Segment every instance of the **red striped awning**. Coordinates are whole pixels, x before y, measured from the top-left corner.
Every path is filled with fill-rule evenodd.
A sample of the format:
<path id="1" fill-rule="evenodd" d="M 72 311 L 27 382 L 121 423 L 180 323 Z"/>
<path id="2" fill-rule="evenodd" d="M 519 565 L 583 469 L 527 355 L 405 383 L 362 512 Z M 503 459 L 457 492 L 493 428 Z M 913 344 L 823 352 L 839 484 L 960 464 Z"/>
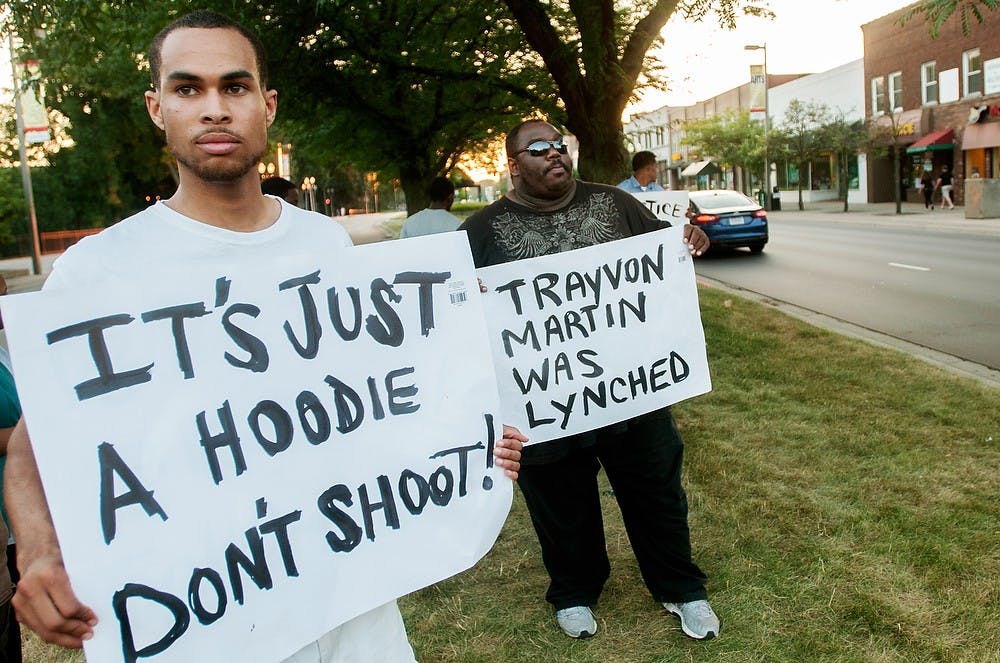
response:
<path id="1" fill-rule="evenodd" d="M 935 131 L 927 134 L 906 148 L 906 153 L 916 153 L 928 151 L 944 150 L 953 148 L 954 138 L 954 131 L 950 129 Z"/>

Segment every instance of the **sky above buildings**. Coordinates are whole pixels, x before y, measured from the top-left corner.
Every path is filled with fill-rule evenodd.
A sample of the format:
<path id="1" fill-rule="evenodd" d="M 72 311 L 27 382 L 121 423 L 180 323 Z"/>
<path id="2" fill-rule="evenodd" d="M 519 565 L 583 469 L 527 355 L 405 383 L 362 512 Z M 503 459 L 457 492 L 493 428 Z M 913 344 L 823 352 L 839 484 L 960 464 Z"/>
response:
<path id="1" fill-rule="evenodd" d="M 772 74 L 821 72 L 864 57 L 861 25 L 911 4 L 913 0 L 769 0 L 768 4 L 776 16 L 773 20 L 742 17 L 738 19 L 736 31 L 723 30 L 711 14 L 699 23 L 692 23 L 675 16 L 663 30 L 664 44 L 660 51 L 671 88 L 669 92 L 650 92 L 626 110 L 626 114 L 653 110 L 665 105 L 689 105 L 738 86 L 749 80 L 749 66 L 763 62 L 762 51 L 745 51 L 746 44 L 767 44 L 767 71 Z"/>

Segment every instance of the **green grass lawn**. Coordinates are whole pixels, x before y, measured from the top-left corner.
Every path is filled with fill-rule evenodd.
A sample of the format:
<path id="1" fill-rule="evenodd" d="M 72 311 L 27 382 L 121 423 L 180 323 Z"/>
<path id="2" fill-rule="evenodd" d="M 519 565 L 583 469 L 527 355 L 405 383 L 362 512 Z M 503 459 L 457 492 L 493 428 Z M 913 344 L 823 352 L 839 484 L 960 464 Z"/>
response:
<path id="1" fill-rule="evenodd" d="M 1000 392 L 900 354 L 818 329 L 756 303 L 702 287 L 701 299 L 714 391 L 674 408 L 687 446 L 685 467 L 695 559 L 710 577 L 709 594 L 723 624 L 721 638 L 701 643 L 682 636 L 677 621 L 651 600 L 643 586 L 612 495 L 605 493 L 605 519 L 613 573 L 596 611 L 600 630 L 597 637 L 577 642 L 561 634 L 543 597 L 547 580 L 523 503 L 517 493 L 512 513 L 493 551 L 474 569 L 400 600 L 411 638 L 420 661 L 571 661 L 608 663 L 654 661 L 894 661 L 1000 662 Z M 26 661 L 79 661 L 67 653 L 26 639 Z"/>

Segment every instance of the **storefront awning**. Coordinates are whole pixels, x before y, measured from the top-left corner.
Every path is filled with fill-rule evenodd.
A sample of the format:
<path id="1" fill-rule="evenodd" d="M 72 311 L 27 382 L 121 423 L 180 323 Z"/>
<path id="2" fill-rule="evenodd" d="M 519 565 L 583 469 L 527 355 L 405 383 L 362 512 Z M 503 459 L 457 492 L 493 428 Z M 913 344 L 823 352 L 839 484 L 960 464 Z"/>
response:
<path id="1" fill-rule="evenodd" d="M 718 166 L 710 160 L 704 160 L 702 161 L 694 162 L 682 170 L 681 175 L 683 177 L 694 177 L 721 172 Z"/>
<path id="2" fill-rule="evenodd" d="M 905 149 L 907 153 L 919 153 L 927 151 L 948 150 L 953 148 L 954 144 L 954 132 L 951 128 L 932 132 L 924 136 Z"/>
<path id="3" fill-rule="evenodd" d="M 966 128 L 962 138 L 962 149 L 967 150 L 996 147 L 1000 145 L 1000 122 L 991 122 L 968 125 Z"/>

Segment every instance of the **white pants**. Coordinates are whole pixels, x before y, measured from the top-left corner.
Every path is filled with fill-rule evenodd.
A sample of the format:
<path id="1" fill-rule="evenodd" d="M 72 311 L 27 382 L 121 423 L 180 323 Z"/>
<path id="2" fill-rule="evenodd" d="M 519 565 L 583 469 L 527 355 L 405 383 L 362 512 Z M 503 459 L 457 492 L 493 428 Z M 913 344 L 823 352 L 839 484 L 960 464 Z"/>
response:
<path id="1" fill-rule="evenodd" d="M 946 205 L 950 208 L 955 207 L 951 198 L 951 193 L 953 185 L 941 185 L 942 199 L 942 208 Z"/>
<path id="2" fill-rule="evenodd" d="M 280 663 L 415 663 L 416 659 L 407 639 L 402 617 L 394 600 L 359 616 L 334 629 Z"/>

